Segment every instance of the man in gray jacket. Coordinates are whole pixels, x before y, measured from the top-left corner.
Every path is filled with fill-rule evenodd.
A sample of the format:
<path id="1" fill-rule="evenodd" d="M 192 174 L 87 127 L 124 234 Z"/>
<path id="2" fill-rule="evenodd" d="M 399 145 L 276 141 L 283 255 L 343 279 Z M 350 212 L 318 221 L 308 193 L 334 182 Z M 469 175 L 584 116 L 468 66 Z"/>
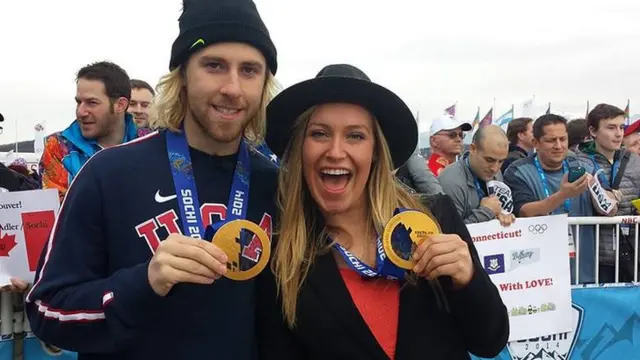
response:
<path id="1" fill-rule="evenodd" d="M 624 133 L 625 113 L 621 108 L 607 104 L 599 104 L 589 112 L 587 121 L 593 141 L 584 143 L 579 146 L 579 155 L 583 160 L 592 162 L 596 171 L 602 170 L 598 177 L 605 190 L 610 190 L 619 203 L 616 215 L 621 216 L 636 215 L 636 210 L 631 201 L 640 198 L 640 157 L 621 146 Z M 619 233 L 620 239 L 616 240 L 616 230 L 614 226 L 600 226 L 599 251 L 599 282 L 625 282 L 634 281 L 634 275 L 639 277 L 638 270 L 640 264 L 634 264 L 635 246 L 635 237 L 634 228 L 629 224 L 621 224 Z M 616 262 L 619 262 L 619 276 L 616 280 Z M 616 260 L 616 249 L 617 245 L 619 258 Z"/>
<path id="2" fill-rule="evenodd" d="M 398 169 L 395 175 L 402 183 L 419 193 L 428 195 L 443 194 L 444 192 L 438 180 L 428 168 L 427 168 L 425 159 L 418 153 L 418 148 L 405 164 Z"/>
<path id="3" fill-rule="evenodd" d="M 468 224 L 486 222 L 497 218 L 503 226 L 509 226 L 516 218 L 511 214 L 503 214 L 500 200 L 494 195 L 489 195 L 486 182 L 493 180 L 502 181 L 501 166 L 508 154 L 509 142 L 503 130 L 495 125 L 489 125 L 478 129 L 474 135 L 473 142 L 470 146 L 470 151 L 462 156 L 457 162 L 444 169 L 438 178 L 446 194 L 450 196 L 464 222 Z"/>

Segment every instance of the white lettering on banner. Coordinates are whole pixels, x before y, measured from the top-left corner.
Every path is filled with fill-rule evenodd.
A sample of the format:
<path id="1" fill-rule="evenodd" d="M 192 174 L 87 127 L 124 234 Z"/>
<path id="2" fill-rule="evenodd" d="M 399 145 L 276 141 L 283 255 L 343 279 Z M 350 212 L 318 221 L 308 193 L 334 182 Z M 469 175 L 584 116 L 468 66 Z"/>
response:
<path id="1" fill-rule="evenodd" d="M 496 180 L 492 180 L 487 183 L 487 188 L 490 194 L 495 194 L 498 198 L 500 200 L 502 209 L 500 213 L 508 215 L 512 213 L 514 206 L 513 202 L 511 189 L 505 183 Z"/>
<path id="2" fill-rule="evenodd" d="M 609 213 L 612 209 L 614 205 L 613 200 L 609 198 L 599 181 L 599 174 L 604 171 L 601 169 L 596 172 L 593 178 L 594 178 L 593 184 L 589 186 L 590 192 L 592 196 L 601 211 L 605 213 Z"/>
<path id="3" fill-rule="evenodd" d="M 556 334 L 540 336 L 508 343 L 507 347 L 511 357 L 513 360 L 532 359 L 542 359 L 567 360 L 571 358 L 571 355 L 582 326 L 583 309 L 573 304 L 571 311 L 571 331 Z"/>
<path id="4" fill-rule="evenodd" d="M 352 254 L 352 253 L 345 249 L 344 252 L 351 263 L 354 267 L 355 268 L 360 271 L 365 275 L 371 277 L 375 277 L 377 274 L 373 271 L 360 262 L 360 260 Z"/>
<path id="5" fill-rule="evenodd" d="M 380 258 L 383 262 L 386 258 L 386 253 L 384 249 L 384 246 L 382 241 L 378 241 L 377 248 L 378 253 L 380 256 Z"/>
<path id="6" fill-rule="evenodd" d="M 232 210 L 232 214 L 238 216 L 242 216 L 242 210 L 244 202 L 244 192 L 237 189 L 234 195 L 234 198 Z"/>
<path id="7" fill-rule="evenodd" d="M 567 214 L 560 215 L 526 218 L 520 218 L 509 227 L 509 233 L 516 233 L 520 236 L 498 236 L 503 228 L 497 220 L 481 223 L 467 225 L 485 270 L 499 290 L 503 301 L 508 309 L 511 329 L 509 341 L 534 338 L 540 336 L 571 331 L 571 303 L 570 270 L 566 250 L 566 243 L 556 241 L 565 237 L 568 225 Z M 487 237 L 494 241 L 479 240 Z"/>
<path id="8" fill-rule="evenodd" d="M 200 231 L 200 224 L 197 224 L 196 210 L 193 204 L 194 202 L 191 189 L 181 189 L 182 205 L 187 223 L 191 225 L 187 229 L 187 236 L 194 238 L 201 238 Z"/>

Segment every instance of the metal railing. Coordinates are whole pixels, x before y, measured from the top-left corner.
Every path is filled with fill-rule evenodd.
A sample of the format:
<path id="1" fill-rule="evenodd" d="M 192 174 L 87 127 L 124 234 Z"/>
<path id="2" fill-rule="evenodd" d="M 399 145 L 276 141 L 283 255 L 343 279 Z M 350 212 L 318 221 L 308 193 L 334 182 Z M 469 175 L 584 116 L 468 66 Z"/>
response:
<path id="1" fill-rule="evenodd" d="M 610 225 L 615 226 L 614 249 L 615 247 L 615 283 L 618 283 L 620 278 L 620 224 L 633 225 L 634 231 L 633 230 L 635 240 L 633 246 L 634 255 L 633 268 L 633 281 L 638 283 L 638 268 L 639 250 L 638 252 L 640 216 L 617 216 L 613 217 L 568 217 L 569 226 L 573 226 L 573 234 L 575 234 L 576 255 L 575 258 L 575 285 L 580 283 L 579 277 L 580 273 L 580 227 L 585 226 L 595 226 L 595 284 L 600 283 L 600 235 L 601 225 Z"/>

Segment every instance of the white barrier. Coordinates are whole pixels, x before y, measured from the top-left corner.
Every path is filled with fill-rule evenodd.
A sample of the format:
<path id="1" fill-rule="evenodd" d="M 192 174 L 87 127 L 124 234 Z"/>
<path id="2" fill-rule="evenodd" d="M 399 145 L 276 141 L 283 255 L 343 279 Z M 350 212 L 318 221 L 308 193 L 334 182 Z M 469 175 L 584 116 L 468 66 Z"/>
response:
<path id="1" fill-rule="evenodd" d="M 585 226 L 595 226 L 595 282 L 599 284 L 599 252 L 600 230 L 600 225 L 615 225 L 616 239 L 616 245 L 615 278 L 617 283 L 619 279 L 619 244 L 620 224 L 627 224 L 634 225 L 635 232 L 634 257 L 634 282 L 638 282 L 638 265 L 639 253 L 638 249 L 639 237 L 640 216 L 619 216 L 615 217 L 568 217 L 569 226 L 573 227 L 573 234 L 575 234 L 576 254 L 575 270 L 576 272 L 575 283 L 579 285 L 580 243 L 580 227 Z M 14 354 L 14 358 L 21 358 L 22 352 L 21 346 L 17 346 L 17 342 L 22 343 L 25 333 L 30 331 L 30 327 L 22 308 L 23 304 L 22 297 L 18 294 L 13 295 L 8 293 L 2 293 L 0 297 L 0 333 L 5 341 L 16 341 L 16 345 L 13 349 Z"/>
<path id="2" fill-rule="evenodd" d="M 633 281 L 638 283 L 638 268 L 639 250 L 638 252 L 640 216 L 616 216 L 614 217 L 568 217 L 569 225 L 574 227 L 572 230 L 575 235 L 576 251 L 575 271 L 576 271 L 575 283 L 579 285 L 579 281 L 580 247 L 580 234 L 579 230 L 581 226 L 595 226 L 595 283 L 599 283 L 599 263 L 600 225 L 615 225 L 615 283 L 619 282 L 620 231 L 620 225 L 624 224 L 633 225 L 635 230 L 634 253 Z"/>

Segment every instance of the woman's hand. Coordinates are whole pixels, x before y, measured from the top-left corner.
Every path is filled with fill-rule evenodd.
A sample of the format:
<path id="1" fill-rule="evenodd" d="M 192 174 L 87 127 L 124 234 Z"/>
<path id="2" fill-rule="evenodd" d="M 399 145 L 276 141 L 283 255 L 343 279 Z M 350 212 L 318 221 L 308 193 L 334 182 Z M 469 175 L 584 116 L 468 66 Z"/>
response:
<path id="1" fill-rule="evenodd" d="M 436 234 L 428 237 L 416 250 L 412 256 L 416 264 L 412 270 L 418 275 L 428 279 L 435 279 L 441 276 L 450 276 L 456 289 L 465 287 L 472 279 L 474 272 L 473 264 L 469 250 L 469 245 L 456 234 Z"/>

